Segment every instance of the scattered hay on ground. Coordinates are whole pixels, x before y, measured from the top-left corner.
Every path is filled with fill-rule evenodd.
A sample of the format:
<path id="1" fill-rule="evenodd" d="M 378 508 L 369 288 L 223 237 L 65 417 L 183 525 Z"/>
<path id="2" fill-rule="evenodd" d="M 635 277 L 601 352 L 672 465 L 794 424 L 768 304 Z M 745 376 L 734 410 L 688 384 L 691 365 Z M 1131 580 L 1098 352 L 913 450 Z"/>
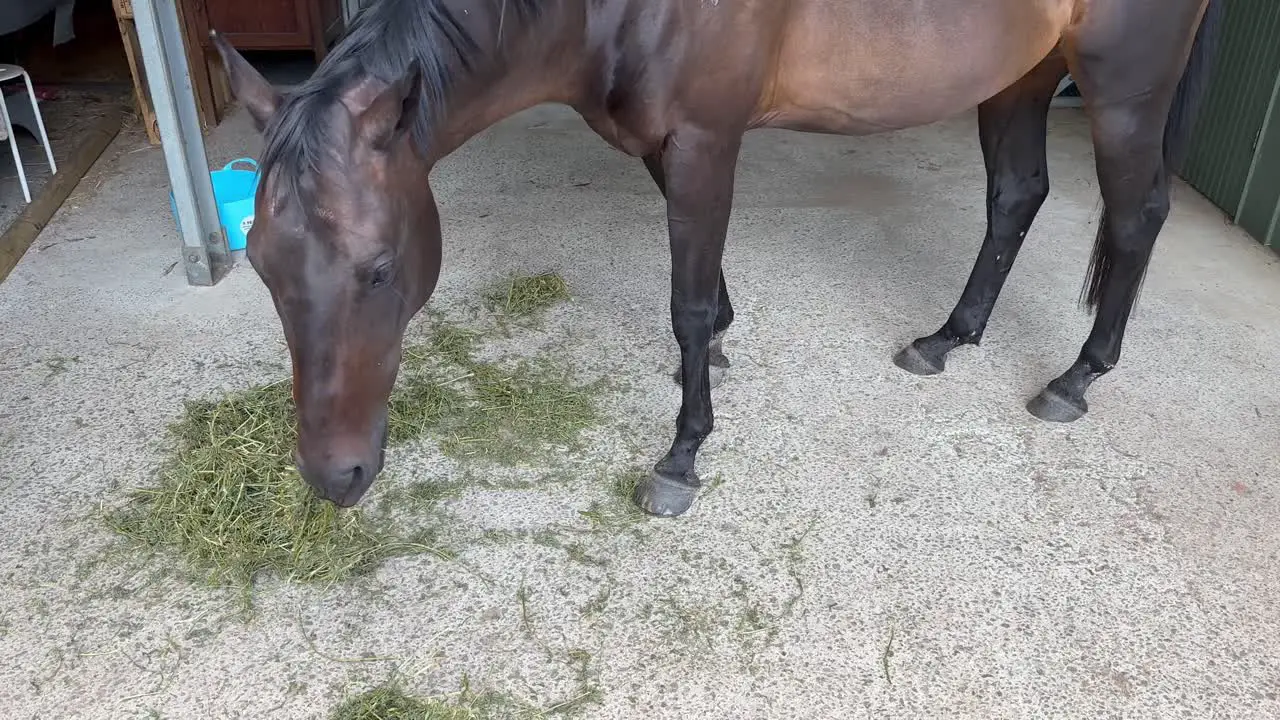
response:
<path id="1" fill-rule="evenodd" d="M 570 298 L 568 284 L 557 274 L 551 272 L 530 276 L 513 275 L 489 291 L 485 296 L 486 305 L 492 311 L 513 319 L 529 318 L 535 316 L 556 303 Z"/>
<path id="2" fill-rule="evenodd" d="M 348 699 L 330 713 L 330 720 L 472 720 L 479 716 L 471 709 L 435 699 L 425 699 L 411 696 L 394 686 L 376 688 Z"/>
<path id="3" fill-rule="evenodd" d="M 348 698 L 331 711 L 328 720 L 513 720 L 519 718 L 547 718 L 548 711 L 503 694 L 493 692 L 475 693 L 464 683 L 462 690 L 447 696 L 422 697 L 406 692 L 397 678 L 385 684 Z M 567 714 L 557 709 L 551 709 L 558 714 Z"/>
<path id="4" fill-rule="evenodd" d="M 633 498 L 637 485 L 647 477 L 648 470 L 634 468 L 624 473 L 607 479 L 607 497 L 603 500 L 593 501 L 587 510 L 580 511 L 580 515 L 590 523 L 593 529 L 606 530 L 624 529 L 645 521 L 649 518 L 634 502 Z"/>
<path id="5" fill-rule="evenodd" d="M 398 672 L 379 686 L 347 698 L 330 712 L 327 720 L 531 720 L 555 717 L 569 718 L 578 716 L 590 706 L 600 702 L 603 694 L 593 680 L 591 654 L 581 649 L 572 649 L 565 652 L 564 663 L 574 671 L 575 687 L 570 697 L 546 706 L 542 706 L 509 694 L 493 691 L 475 692 L 464 675 L 460 691 L 451 694 L 426 697 L 412 694 L 404 689 L 402 676 Z M 547 649 L 553 656 L 559 652 Z"/>
<path id="6" fill-rule="evenodd" d="M 431 337 L 425 346 L 434 357 L 458 367 L 468 367 L 474 363 L 474 355 L 478 341 L 482 338 L 482 333 L 440 320 L 433 324 Z"/>
<path id="7" fill-rule="evenodd" d="M 466 411 L 467 403 L 459 384 L 465 377 L 453 379 L 441 379 L 430 374 L 421 374 L 407 367 L 388 402 L 388 440 L 390 444 L 397 445 L 431 433 Z"/>
<path id="8" fill-rule="evenodd" d="M 554 452 L 572 446 L 582 432 L 598 419 L 594 399 L 598 387 L 575 385 L 566 372 L 560 371 L 545 362 L 533 363 L 522 361 L 512 368 L 488 363 L 472 363 L 469 381 L 470 401 L 468 408 L 459 414 L 446 430 L 441 446 L 442 451 L 455 458 L 486 460 L 509 466 L 547 460 Z"/>
<path id="9" fill-rule="evenodd" d="M 360 510 L 339 512 L 333 504 L 317 499 L 297 476 L 292 459 L 295 436 L 293 406 L 289 382 L 279 382 L 232 394 L 218 401 L 188 402 L 183 417 L 169 429 L 175 445 L 173 457 L 161 467 L 158 486 L 135 491 L 135 503 L 106 516 L 111 528 L 145 547 L 173 549 L 212 583 L 249 586 L 257 573 L 268 570 L 294 582 L 332 582 L 369 569 L 388 557 L 436 551 L 429 546 L 373 528 Z"/>
<path id="10" fill-rule="evenodd" d="M 594 400 L 604 385 L 600 382 L 584 385 L 575 382 L 570 371 L 545 356 L 511 363 L 480 361 L 476 356 L 481 333 L 437 320 L 427 341 L 404 348 L 401 377 L 390 405 L 389 433 L 393 443 L 424 435 L 436 436 L 445 455 L 461 461 L 491 461 L 509 467 L 553 460 L 555 453 L 574 445 L 581 433 L 599 420 Z"/>
<path id="11" fill-rule="evenodd" d="M 133 503 L 107 515 L 108 525 L 140 546 L 156 550 L 172 550 L 214 584 L 250 586 L 258 573 L 268 571 L 293 582 L 332 582 L 368 570 L 391 557 L 429 552 L 446 555 L 420 537 L 406 537 L 367 517 L 360 509 L 342 510 L 315 497 L 298 476 L 292 459 L 297 434 L 290 382 L 286 380 L 237 392 L 218 400 L 186 403 L 184 415 L 171 427 L 172 455 L 161 467 L 157 486 L 136 491 Z M 485 460 L 510 466 L 555 458 L 598 418 L 593 398 L 599 386 L 575 385 L 568 372 L 543 358 L 536 362 L 522 361 L 511 367 L 475 359 L 482 333 L 438 320 L 428 341 L 405 347 L 402 371 L 389 403 L 388 428 L 392 445 L 426 436 L 436 438 L 443 453 L 461 461 Z M 532 279 L 513 278 L 508 300 L 515 311 L 527 312 L 567 294 L 558 276 L 540 276 Z M 416 511 L 427 511 L 459 488 L 456 482 L 414 485 L 403 493 L 388 492 L 385 502 L 410 502 Z"/>

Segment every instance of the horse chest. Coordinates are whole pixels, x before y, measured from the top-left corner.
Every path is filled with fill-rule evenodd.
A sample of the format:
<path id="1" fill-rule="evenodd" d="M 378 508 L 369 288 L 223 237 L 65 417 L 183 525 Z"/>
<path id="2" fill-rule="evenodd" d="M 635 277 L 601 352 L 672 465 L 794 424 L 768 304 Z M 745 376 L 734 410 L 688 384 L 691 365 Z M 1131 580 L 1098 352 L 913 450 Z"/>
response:
<path id="1" fill-rule="evenodd" d="M 661 120 L 663 116 L 655 103 L 646 101 L 636 88 L 618 84 L 588 105 L 576 108 L 592 130 L 613 147 L 633 156 L 639 157 L 659 151 L 669 129 Z"/>

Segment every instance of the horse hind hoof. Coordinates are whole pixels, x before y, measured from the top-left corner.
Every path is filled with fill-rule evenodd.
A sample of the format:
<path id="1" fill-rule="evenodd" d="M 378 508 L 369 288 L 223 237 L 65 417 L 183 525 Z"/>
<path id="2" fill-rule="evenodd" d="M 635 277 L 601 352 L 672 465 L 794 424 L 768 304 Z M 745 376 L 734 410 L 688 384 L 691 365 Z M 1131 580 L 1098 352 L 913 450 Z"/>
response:
<path id="1" fill-rule="evenodd" d="M 653 470 L 648 477 L 638 484 L 633 494 L 633 500 L 640 509 L 649 514 L 660 517 L 674 517 L 684 514 L 692 505 L 697 496 L 699 487 L 679 479 L 665 476 Z"/>
<path id="2" fill-rule="evenodd" d="M 1048 388 L 1046 388 L 1027 403 L 1026 408 L 1035 417 L 1046 422 L 1067 423 L 1073 422 L 1084 416 L 1088 411 L 1087 403 L 1082 397 L 1078 402 Z"/>
<path id="3" fill-rule="evenodd" d="M 893 359 L 894 364 L 907 372 L 920 376 L 928 376 L 937 375 L 943 372 L 945 368 L 945 358 L 941 358 L 936 362 L 923 354 L 914 343 L 908 345 L 896 354 Z"/>

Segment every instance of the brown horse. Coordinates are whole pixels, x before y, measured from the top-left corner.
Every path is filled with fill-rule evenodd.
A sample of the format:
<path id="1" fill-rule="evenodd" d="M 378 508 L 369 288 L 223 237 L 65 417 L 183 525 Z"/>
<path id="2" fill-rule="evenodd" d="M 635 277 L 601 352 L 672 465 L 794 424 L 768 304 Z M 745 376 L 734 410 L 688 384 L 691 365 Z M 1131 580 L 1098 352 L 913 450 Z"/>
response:
<path id="1" fill-rule="evenodd" d="M 380 0 L 364 11 L 310 79 L 283 97 L 215 33 L 233 89 L 266 136 L 255 222 L 248 239 L 248 258 L 271 292 L 291 353 L 299 423 L 298 469 L 317 493 L 344 507 L 357 503 L 382 468 L 389 394 L 398 370 L 403 332 L 435 288 L 441 262 L 441 226 L 427 177 L 434 164 L 493 122 L 544 101 L 571 105 L 606 142 L 643 161 L 666 198 L 672 267 L 671 316 L 681 355 L 682 400 L 673 443 L 633 499 L 649 513 L 673 517 L 688 510 L 698 491 L 695 456 L 713 427 L 711 368 L 728 366 L 719 343 L 733 316 L 720 264 L 733 197 L 735 166 L 744 132 L 763 127 L 855 135 L 924 125 L 978 106 L 980 138 L 988 173 L 988 231 L 966 287 L 943 329 L 906 347 L 894 361 L 919 375 L 940 372 L 951 348 L 978 342 L 1020 245 L 1048 191 L 1045 123 L 1052 95 L 1069 70 L 1081 91 L 1091 125 L 1104 210 L 1083 295 L 1097 317 L 1076 362 L 1027 405 L 1044 420 L 1071 421 L 1086 413 L 1085 389 L 1118 362 L 1124 329 L 1158 234 L 1169 212 L 1169 161 L 1180 149 L 1208 55 L 1210 0 Z"/>

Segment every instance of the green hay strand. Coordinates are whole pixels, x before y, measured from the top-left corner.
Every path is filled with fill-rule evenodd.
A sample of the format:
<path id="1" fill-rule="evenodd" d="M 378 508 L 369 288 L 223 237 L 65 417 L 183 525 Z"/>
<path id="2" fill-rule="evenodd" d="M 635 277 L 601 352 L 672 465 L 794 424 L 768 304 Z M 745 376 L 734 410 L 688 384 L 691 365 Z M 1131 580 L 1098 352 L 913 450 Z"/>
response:
<path id="1" fill-rule="evenodd" d="M 465 681 L 462 690 L 449 696 L 422 697 L 406 693 L 397 679 L 378 687 L 348 698 L 330 712 L 328 720 L 512 720 L 519 718 L 541 718 L 549 716 L 549 712 L 507 695 L 493 692 L 478 693 L 471 690 Z M 567 714 L 556 710 L 557 715 Z"/>
<path id="2" fill-rule="evenodd" d="M 486 461 L 508 466 L 528 464 L 549 459 L 553 451 L 573 446 L 582 432 L 598 420 L 595 399 L 603 384 L 578 385 L 567 372 L 544 357 L 512 363 L 479 361 L 476 356 L 480 333 L 443 322 L 436 322 L 429 341 L 407 348 L 403 355 L 401 380 L 390 404 L 389 429 L 392 443 L 429 433 L 437 438 L 444 455 L 463 461 Z"/>
<path id="3" fill-rule="evenodd" d="M 563 374 L 546 364 L 522 362 L 511 369 L 494 364 L 474 363 L 469 381 L 471 393 L 467 410 L 456 417 L 441 445 L 442 451 L 455 458 L 486 460 L 509 466 L 545 460 L 554 449 L 573 445 L 580 433 L 597 419 L 594 401 L 596 388 L 576 386 Z"/>
<path id="4" fill-rule="evenodd" d="M 328 720 L 529 720 L 556 717 L 568 718 L 577 716 L 589 706 L 601 702 L 601 690 L 591 681 L 589 668 L 592 658 L 590 654 L 580 650 L 569 651 L 569 664 L 575 670 L 577 685 L 570 697 L 543 708 L 509 694 L 491 691 L 479 692 L 472 690 L 465 676 L 460 691 L 444 696 L 421 697 L 404 691 L 401 677 L 395 677 L 377 687 L 347 698 L 330 712 Z"/>
<path id="5" fill-rule="evenodd" d="M 501 313 L 511 318 L 527 318 L 538 314 L 558 302 L 569 299 L 570 295 L 567 283 L 558 275 L 553 273 L 545 273 L 540 275 L 526 276 L 514 275 L 488 292 L 485 297 L 487 306 L 491 311 Z"/>
<path id="6" fill-rule="evenodd" d="M 627 528 L 646 521 L 649 517 L 634 504 L 633 496 L 638 485 L 646 478 L 647 470 L 641 469 L 633 469 L 607 479 L 607 499 L 592 502 L 587 510 L 580 511 L 580 515 L 596 530 L 617 530 Z"/>
<path id="7" fill-rule="evenodd" d="M 473 710 L 434 699 L 424 699 L 408 695 L 396 687 L 381 687 L 347 699 L 331 713 L 330 720 L 472 720 L 478 716 Z"/>

